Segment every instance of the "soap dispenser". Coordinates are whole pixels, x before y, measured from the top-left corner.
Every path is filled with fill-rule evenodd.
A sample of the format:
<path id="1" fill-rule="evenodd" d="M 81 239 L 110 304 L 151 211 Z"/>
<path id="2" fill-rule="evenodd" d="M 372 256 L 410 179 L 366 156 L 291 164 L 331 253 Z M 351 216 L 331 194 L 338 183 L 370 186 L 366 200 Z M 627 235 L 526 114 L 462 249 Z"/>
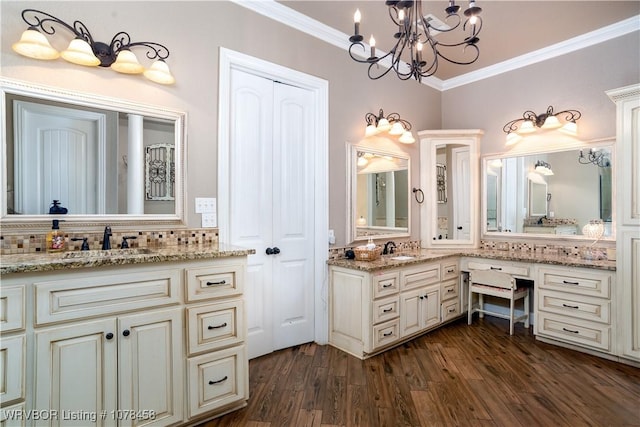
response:
<path id="1" fill-rule="evenodd" d="M 59 252 L 64 250 L 65 246 L 65 239 L 63 234 L 59 228 L 59 220 L 54 219 L 52 222 L 52 227 L 51 231 L 47 234 L 46 241 L 47 252 Z"/>

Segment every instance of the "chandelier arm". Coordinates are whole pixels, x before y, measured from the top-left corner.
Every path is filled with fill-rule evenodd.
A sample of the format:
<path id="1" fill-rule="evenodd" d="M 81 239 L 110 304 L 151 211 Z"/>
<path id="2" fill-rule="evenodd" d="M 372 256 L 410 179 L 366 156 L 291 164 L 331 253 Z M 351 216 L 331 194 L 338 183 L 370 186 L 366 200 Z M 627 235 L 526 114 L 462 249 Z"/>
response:
<path id="1" fill-rule="evenodd" d="M 437 55 L 441 58 L 451 63 L 458 65 L 468 65 L 474 63 L 479 57 L 480 52 L 478 47 L 474 44 L 467 44 L 464 49 L 465 50 L 468 48 L 472 48 L 475 50 L 475 54 L 473 58 L 467 61 L 458 61 L 451 59 L 443 54 L 439 51 L 436 51 Z"/>
<path id="2" fill-rule="evenodd" d="M 46 34 L 52 35 L 56 33 L 53 24 L 57 24 L 72 32 L 76 37 L 84 40 L 93 46 L 94 40 L 85 24 L 78 20 L 74 21 L 73 26 L 52 15 L 42 11 L 34 9 L 26 9 L 22 11 L 22 18 L 31 28 L 40 29 Z"/>

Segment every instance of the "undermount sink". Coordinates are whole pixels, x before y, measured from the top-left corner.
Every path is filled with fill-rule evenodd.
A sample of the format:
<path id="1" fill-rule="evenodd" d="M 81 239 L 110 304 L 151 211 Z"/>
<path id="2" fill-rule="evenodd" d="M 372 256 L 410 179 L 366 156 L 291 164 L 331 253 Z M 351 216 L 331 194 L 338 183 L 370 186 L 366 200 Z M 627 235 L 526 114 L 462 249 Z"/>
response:
<path id="1" fill-rule="evenodd" d="M 148 248 L 126 248 L 124 249 L 94 250 L 84 251 L 76 251 L 64 253 L 63 259 L 90 258 L 97 258 L 116 257 L 138 255 L 152 254 L 154 252 Z"/>
<path id="2" fill-rule="evenodd" d="M 410 260 L 415 258 L 414 256 L 402 255 L 397 255 L 399 256 L 394 256 L 389 259 L 393 260 L 402 261 Z"/>

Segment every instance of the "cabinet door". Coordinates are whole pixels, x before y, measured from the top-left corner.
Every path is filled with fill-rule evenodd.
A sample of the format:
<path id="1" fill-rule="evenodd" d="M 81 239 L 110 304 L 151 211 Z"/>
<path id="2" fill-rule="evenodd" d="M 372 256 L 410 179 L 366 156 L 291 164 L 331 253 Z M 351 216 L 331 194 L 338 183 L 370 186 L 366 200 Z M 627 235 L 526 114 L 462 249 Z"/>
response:
<path id="1" fill-rule="evenodd" d="M 440 285 L 425 287 L 424 294 L 424 299 L 421 300 L 422 309 L 423 328 L 428 328 L 437 325 L 441 322 L 441 311 L 440 306 L 441 302 L 440 291 Z"/>
<path id="2" fill-rule="evenodd" d="M 103 426 L 116 424 L 113 414 L 116 409 L 117 389 L 117 356 L 116 321 L 109 319 L 50 329 L 36 332 L 35 410 L 56 411 L 59 415 L 55 420 L 46 420 L 46 424 L 70 426 L 86 426 L 90 421 L 81 414 L 105 414 L 104 419 L 98 415 L 97 423 L 92 425 Z M 78 419 L 64 419 L 65 415 L 76 414 Z"/>
<path id="3" fill-rule="evenodd" d="M 120 420 L 119 425 L 142 425 L 151 424 L 157 426 L 173 424 L 182 420 L 183 373 L 182 356 L 182 324 L 180 308 L 173 308 L 168 310 L 125 316 L 118 319 L 119 369 L 119 410 L 123 413 L 128 413 L 136 416 Z M 145 418 L 149 412 L 153 412 L 153 420 Z"/>
<path id="4" fill-rule="evenodd" d="M 430 327 L 437 325 L 441 322 L 440 311 L 440 284 L 422 288 L 412 291 L 403 292 L 400 297 L 400 331 L 401 337 L 405 337 Z"/>

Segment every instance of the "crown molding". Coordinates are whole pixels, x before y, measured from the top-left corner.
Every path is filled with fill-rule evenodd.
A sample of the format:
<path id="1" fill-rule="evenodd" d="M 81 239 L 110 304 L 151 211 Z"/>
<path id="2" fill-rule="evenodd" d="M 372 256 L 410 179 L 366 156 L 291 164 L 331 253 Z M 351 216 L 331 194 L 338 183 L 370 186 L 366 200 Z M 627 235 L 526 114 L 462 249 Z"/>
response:
<path id="1" fill-rule="evenodd" d="M 514 58 L 455 77 L 445 80 L 432 76 L 422 81 L 423 84 L 440 91 L 444 91 L 488 78 L 560 56 L 640 30 L 640 14 L 619 22 Z M 230 0 L 234 3 L 326 42 L 348 52 L 351 43 L 347 40 L 350 36 L 272 0 Z M 383 61 L 379 64 L 389 69 L 390 61 Z M 362 58 L 366 57 L 367 47 L 366 43 Z M 386 53 L 380 51 L 380 56 Z"/>

